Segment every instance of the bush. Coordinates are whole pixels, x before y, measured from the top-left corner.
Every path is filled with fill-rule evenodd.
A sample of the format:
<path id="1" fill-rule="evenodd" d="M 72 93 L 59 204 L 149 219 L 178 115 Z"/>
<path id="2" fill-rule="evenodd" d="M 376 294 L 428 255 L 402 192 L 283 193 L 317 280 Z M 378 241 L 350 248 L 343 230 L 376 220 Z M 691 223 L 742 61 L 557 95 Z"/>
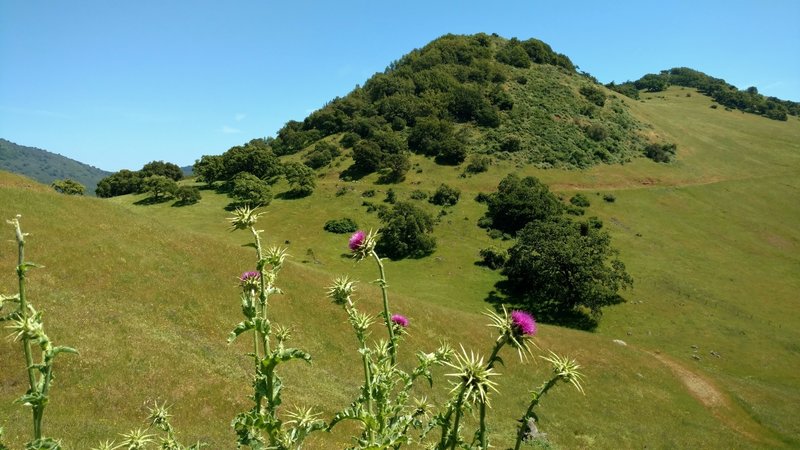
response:
<path id="1" fill-rule="evenodd" d="M 606 97 L 605 93 L 599 88 L 594 86 L 589 85 L 585 85 L 580 88 L 580 92 L 587 100 L 600 107 L 604 106 L 605 101 Z"/>
<path id="2" fill-rule="evenodd" d="M 473 155 L 465 169 L 469 173 L 480 173 L 488 171 L 489 167 L 491 164 L 491 158 L 485 155 Z"/>
<path id="3" fill-rule="evenodd" d="M 497 248 L 493 246 L 491 246 L 480 250 L 479 254 L 481 258 L 481 264 L 493 270 L 496 270 L 503 267 L 506 261 L 508 256 L 506 251 Z"/>
<path id="4" fill-rule="evenodd" d="M 586 135 L 591 139 L 597 142 L 603 141 L 608 137 L 608 133 L 605 127 L 599 124 L 592 124 L 586 128 Z"/>
<path id="5" fill-rule="evenodd" d="M 345 217 L 346 218 L 328 220 L 324 225 L 324 230 L 329 232 L 334 233 L 342 234 L 355 232 L 359 228 L 355 221 L 349 218 Z"/>
<path id="6" fill-rule="evenodd" d="M 428 198 L 428 194 L 425 192 L 421 190 L 415 190 L 411 192 L 410 197 L 411 199 L 418 200 L 424 200 Z"/>
<path id="7" fill-rule="evenodd" d="M 365 191 L 361 194 L 361 196 L 366 198 L 370 198 L 375 196 L 375 191 L 374 189 L 370 189 Z"/>
<path id="8" fill-rule="evenodd" d="M 585 211 L 581 208 L 573 205 L 567 205 L 565 208 L 566 213 L 572 215 L 576 216 L 580 216 L 584 215 Z"/>
<path id="9" fill-rule="evenodd" d="M 180 205 L 187 205 L 194 204 L 201 200 L 201 195 L 200 191 L 197 187 L 189 186 L 180 186 L 175 193 L 175 197 L 177 198 Z"/>
<path id="10" fill-rule="evenodd" d="M 391 188 L 387 190 L 386 195 L 384 202 L 392 204 L 396 203 L 396 192 L 392 189 Z"/>
<path id="11" fill-rule="evenodd" d="M 604 196 L 603 194 L 603 199 L 607 202 L 611 203 L 615 202 L 616 198 L 613 194 L 605 194 Z"/>
<path id="12" fill-rule="evenodd" d="M 645 155 L 655 162 L 664 163 L 670 162 L 674 158 L 676 151 L 676 144 L 666 144 L 650 143 L 645 149 Z"/>
<path id="13" fill-rule="evenodd" d="M 85 194 L 85 186 L 78 182 L 74 180 L 70 179 L 65 179 L 63 180 L 56 180 L 51 183 L 51 187 L 57 192 L 68 195 L 81 195 L 81 196 Z"/>
<path id="14" fill-rule="evenodd" d="M 589 207 L 590 205 L 589 199 L 584 195 L 581 193 L 579 193 L 574 195 L 574 196 L 570 198 L 570 203 L 576 206 L 581 207 Z"/>
<path id="15" fill-rule="evenodd" d="M 457 204 L 460 197 L 460 190 L 456 188 L 451 187 L 445 184 L 441 184 L 437 189 L 431 198 L 430 202 L 436 205 L 443 206 L 452 206 Z"/>

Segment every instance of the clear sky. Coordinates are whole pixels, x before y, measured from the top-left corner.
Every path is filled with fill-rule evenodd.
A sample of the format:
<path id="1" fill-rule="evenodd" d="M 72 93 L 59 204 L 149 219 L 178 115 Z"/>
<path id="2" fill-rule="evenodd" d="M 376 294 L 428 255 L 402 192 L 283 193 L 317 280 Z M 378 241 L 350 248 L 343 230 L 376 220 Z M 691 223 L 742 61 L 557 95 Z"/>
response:
<path id="1" fill-rule="evenodd" d="M 444 34 L 496 33 L 507 38 L 539 38 L 604 83 L 638 78 L 647 73 L 679 66 L 695 68 L 743 88 L 754 85 L 764 94 L 800 102 L 800 1 L 755 0 L 633 1 L 416 1 L 277 1 L 257 0 L 217 1 L 140 0 L 132 1 L 81 0 L 77 1 L 0 0 L 0 136 L 19 144 L 43 148 L 107 170 L 137 169 L 150 160 L 164 160 L 187 166 L 204 154 L 217 154 L 253 138 L 271 136 L 288 120 L 299 120 L 336 96 L 342 96 L 396 59 Z"/>

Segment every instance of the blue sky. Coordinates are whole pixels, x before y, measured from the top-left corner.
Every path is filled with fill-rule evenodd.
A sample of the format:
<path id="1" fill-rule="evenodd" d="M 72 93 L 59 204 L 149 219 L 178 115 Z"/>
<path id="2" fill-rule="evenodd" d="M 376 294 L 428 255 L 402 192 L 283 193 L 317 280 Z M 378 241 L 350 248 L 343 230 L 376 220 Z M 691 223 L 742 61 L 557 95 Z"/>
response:
<path id="1" fill-rule="evenodd" d="M 343 95 L 400 56 L 444 34 L 496 33 L 505 37 L 540 38 L 604 83 L 639 78 L 642 74 L 685 65 L 724 79 L 741 88 L 755 86 L 764 94 L 800 102 L 800 1 L 667 1 L 655 2 L 503 1 L 283 1 L 156 1 L 114 2 L 95 0 L 74 1 L 0 0 L 0 136 L 22 145 L 40 147 L 107 170 L 137 169 L 150 160 L 165 160 L 188 166 L 204 154 L 217 154 L 253 138 L 271 136 L 288 120 L 299 120 L 334 97 Z"/>

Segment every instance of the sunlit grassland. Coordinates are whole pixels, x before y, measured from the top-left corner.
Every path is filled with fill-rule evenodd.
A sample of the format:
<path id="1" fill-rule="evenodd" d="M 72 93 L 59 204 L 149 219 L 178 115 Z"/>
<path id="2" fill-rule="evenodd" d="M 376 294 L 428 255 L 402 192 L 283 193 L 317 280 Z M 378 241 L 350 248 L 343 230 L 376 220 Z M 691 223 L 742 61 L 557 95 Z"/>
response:
<path id="1" fill-rule="evenodd" d="M 393 310 L 408 315 L 413 325 L 402 350 L 409 364 L 412 350 L 432 350 L 441 338 L 486 353 L 494 339 L 481 312 L 499 274 L 474 264 L 480 247 L 511 245 L 511 241 L 493 241 L 475 224 L 486 208 L 472 199 L 479 192 L 491 192 L 506 173 L 532 174 L 542 179 L 567 198 L 579 189 L 593 201 L 586 214 L 602 218 L 636 283 L 624 296 L 629 302 L 608 309 L 594 334 L 543 325 L 536 340 L 542 348 L 573 356 L 584 366 L 586 397 L 564 386 L 548 394 L 540 408 L 541 429 L 561 448 L 764 448 L 800 446 L 796 419 L 800 397 L 800 316 L 800 229 L 800 121 L 778 122 L 722 108 L 711 109 L 709 99 L 691 90 L 672 89 L 660 94 L 643 94 L 644 103 L 625 99 L 639 119 L 655 124 L 650 132 L 678 145 L 678 161 L 664 166 L 644 160 L 581 171 L 538 170 L 502 160 L 482 174 L 461 178 L 460 170 L 417 158 L 403 185 L 377 185 L 373 176 L 352 183 L 339 180 L 337 175 L 348 163 L 328 169 L 312 196 L 295 200 L 274 199 L 260 223 L 270 243 L 287 245 L 292 256 L 278 283 L 287 294 L 272 301 L 274 321 L 295 327 L 295 344 L 313 354 L 314 363 L 287 365 L 285 402 L 318 405 L 327 419 L 357 396 L 358 354 L 343 312 L 323 297 L 332 276 L 349 272 L 361 281 L 358 296 L 361 307 L 378 313 L 378 291 L 368 283 L 378 277 L 372 264 L 356 264 L 346 254 L 346 237 L 321 230 L 326 220 L 351 216 L 364 228 L 379 227 L 379 219 L 360 204 L 365 200 L 380 204 L 391 186 L 403 200 L 416 188 L 431 192 L 442 182 L 461 188 L 461 201 L 441 217 L 435 231 L 439 246 L 431 257 L 387 263 Z M 56 363 L 57 380 L 45 418 L 45 433 L 64 438 L 67 448 L 81 449 L 143 423 L 146 401 L 157 399 L 174 404 L 175 424 L 183 438 L 208 440 L 212 448 L 233 448 L 230 418 L 248 405 L 249 362 L 245 344 L 226 345 L 226 335 L 239 319 L 236 276 L 254 265 L 248 234 L 226 231 L 226 197 L 205 189 L 201 203 L 192 206 L 134 205 L 141 195 L 107 200 L 64 197 L 4 173 L 0 178 L 0 210 L 3 220 L 21 212 L 29 238 L 28 259 L 47 266 L 30 274 L 30 298 L 45 314 L 45 324 L 56 343 L 77 347 L 82 355 L 65 357 Z M 492 436 L 498 449 L 510 444 L 514 421 L 527 405 L 527 392 L 538 386 L 548 369 L 543 362 L 522 364 L 508 351 L 499 393 L 493 402 Z M 6 339 L 0 346 L 0 422 L 17 448 L 27 439 L 29 411 L 11 402 L 26 390 L 20 346 Z M 710 406 L 695 398 L 677 374 L 654 355 L 666 358 L 709 381 L 724 401 Z M 2 292 L 14 292 L 15 246 L 9 242 L 0 253 Z M 310 443 L 311 448 L 343 447 L 346 428 L 329 435 L 319 434 Z M 447 382 L 439 375 L 434 391 L 419 390 L 439 403 L 445 398 Z M 617 200 L 610 204 L 594 193 L 613 193 Z M 442 208 L 416 201 L 435 215 Z M 360 197 L 369 188 L 378 191 L 373 199 Z"/>

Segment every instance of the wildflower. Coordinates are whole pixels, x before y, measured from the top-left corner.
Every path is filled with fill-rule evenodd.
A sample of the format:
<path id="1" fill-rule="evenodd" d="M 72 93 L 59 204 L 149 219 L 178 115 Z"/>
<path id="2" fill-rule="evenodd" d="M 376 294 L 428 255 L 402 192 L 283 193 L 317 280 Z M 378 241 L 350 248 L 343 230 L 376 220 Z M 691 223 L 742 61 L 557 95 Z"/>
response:
<path id="1" fill-rule="evenodd" d="M 536 324 L 533 316 L 526 312 L 517 310 L 518 311 L 512 311 L 510 315 L 512 324 L 512 329 L 520 335 L 534 335 L 536 332 Z"/>
<path id="2" fill-rule="evenodd" d="M 351 251 L 355 252 L 362 247 L 366 238 L 366 233 L 362 230 L 358 230 L 353 234 L 349 240 L 349 247 Z"/>
<path id="3" fill-rule="evenodd" d="M 247 271 L 242 274 L 239 278 L 241 287 L 246 291 L 250 291 L 258 289 L 258 287 L 260 280 L 260 273 L 255 271 Z"/>
<path id="4" fill-rule="evenodd" d="M 365 258 L 370 255 L 373 251 L 377 242 L 378 234 L 370 229 L 369 233 L 366 233 L 362 230 L 357 231 L 350 237 L 348 245 L 354 256 L 360 260 Z"/>
<path id="5" fill-rule="evenodd" d="M 522 311 L 514 311 L 509 315 L 504 306 L 501 315 L 492 311 L 485 313 L 492 321 L 489 326 L 497 329 L 499 333 L 497 340 L 497 345 L 501 346 L 507 344 L 516 349 L 521 360 L 525 360 L 530 351 L 528 346 L 528 342 L 533 342 L 529 338 L 535 334 L 536 330 L 536 324 L 534 319 L 529 313 Z"/>
<path id="6" fill-rule="evenodd" d="M 404 316 L 399 314 L 395 314 L 391 316 L 391 322 L 403 328 L 407 328 L 409 324 L 409 320 Z"/>

